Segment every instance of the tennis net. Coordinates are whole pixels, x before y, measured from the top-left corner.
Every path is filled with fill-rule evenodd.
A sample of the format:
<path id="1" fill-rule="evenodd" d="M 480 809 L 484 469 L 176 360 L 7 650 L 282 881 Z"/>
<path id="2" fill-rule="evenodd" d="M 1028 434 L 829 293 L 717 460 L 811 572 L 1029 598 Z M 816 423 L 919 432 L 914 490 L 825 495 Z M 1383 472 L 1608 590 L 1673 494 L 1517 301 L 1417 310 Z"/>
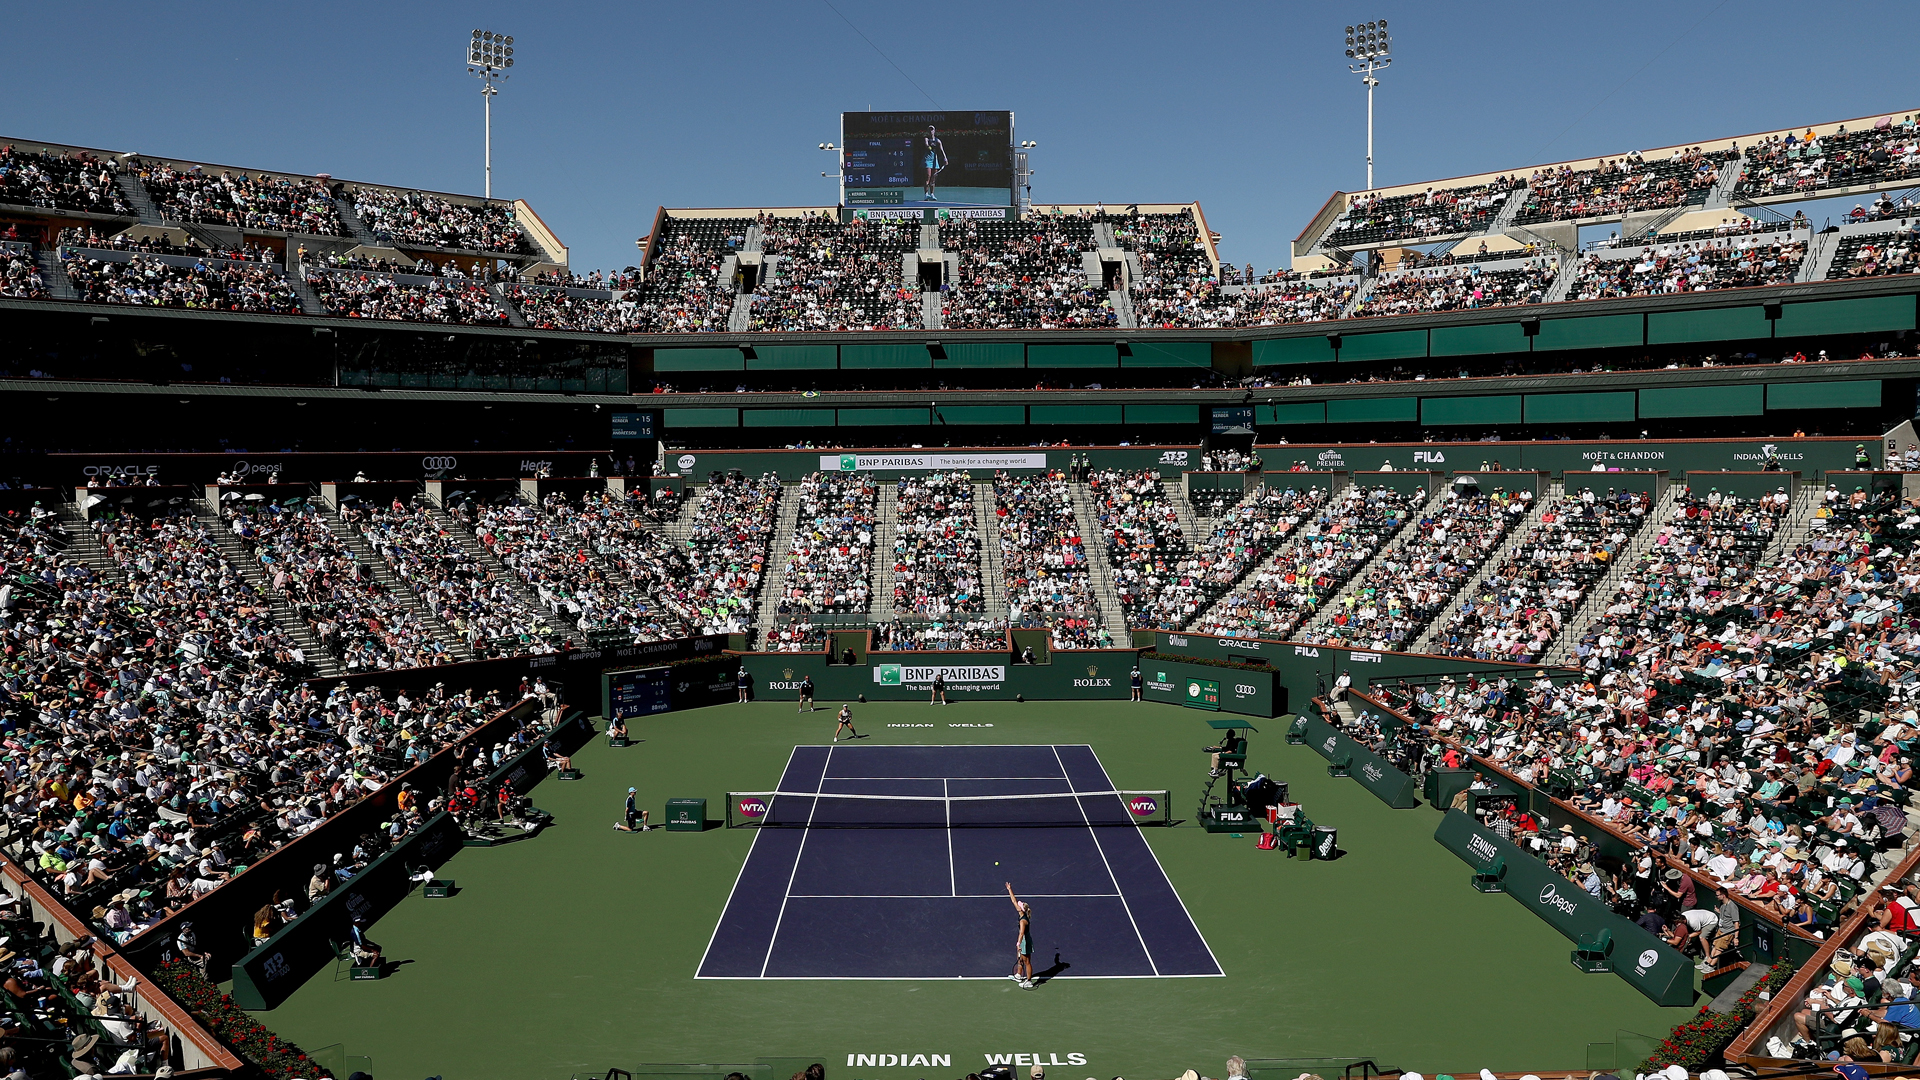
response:
<path id="1" fill-rule="evenodd" d="M 967 796 L 874 795 L 776 791 L 727 793 L 727 827 L 732 828 L 978 828 L 1171 825 L 1170 804 L 1167 790 L 1109 790 L 1095 792 Z"/>

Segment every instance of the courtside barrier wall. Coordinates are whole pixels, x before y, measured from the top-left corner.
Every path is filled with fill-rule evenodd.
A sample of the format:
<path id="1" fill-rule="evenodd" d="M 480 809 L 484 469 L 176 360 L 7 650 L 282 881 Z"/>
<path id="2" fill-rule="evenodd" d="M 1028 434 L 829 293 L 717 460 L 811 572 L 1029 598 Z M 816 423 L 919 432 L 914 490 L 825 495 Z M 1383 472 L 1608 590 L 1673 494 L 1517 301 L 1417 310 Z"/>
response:
<path id="1" fill-rule="evenodd" d="M 1694 1002 L 1694 964 L 1650 932 L 1613 911 L 1572 882 L 1549 869 L 1546 864 L 1473 821 L 1461 811 L 1448 810 L 1436 830 L 1435 839 L 1479 871 L 1491 871 L 1497 862 L 1505 862 L 1504 892 L 1573 942 L 1609 930 L 1615 945 L 1607 963 L 1614 972 L 1660 1006 L 1689 1006 Z"/>
<path id="2" fill-rule="evenodd" d="M 948 701 L 1015 699 L 1126 699 L 1129 695 L 1129 674 L 1138 654 L 1133 650 L 1054 651 L 1049 664 L 1015 664 L 1009 652 L 918 651 L 869 653 L 867 664 L 849 665 L 830 664 L 826 653 L 735 653 L 748 674 L 756 700 L 797 701 L 800 680 L 812 676 L 816 702 L 852 702 L 864 694 L 868 701 L 928 701 L 935 670 L 945 677 Z"/>
<path id="3" fill-rule="evenodd" d="M 365 918 L 371 925 L 412 891 L 409 869 L 418 865 L 436 870 L 462 848 L 462 831 L 449 813 L 436 813 L 421 830 L 409 836 L 292 921 L 283 926 L 269 940 L 233 964 L 231 995 L 235 1004 L 250 1011 L 276 1008 L 311 977 L 337 959 L 336 943 L 348 941 L 352 919 Z"/>
<path id="4" fill-rule="evenodd" d="M 1383 652 L 1259 639 L 1161 631 L 1133 631 L 1134 645 L 1168 654 L 1247 663 L 1265 663 L 1275 670 L 1289 700 L 1306 702 L 1331 688 L 1340 672 L 1350 673 L 1356 686 L 1389 679 L 1477 673 L 1494 677 L 1518 677 L 1538 672 L 1538 666 L 1410 653 Z"/>
<path id="5" fill-rule="evenodd" d="M 1782 471 L 1809 477 L 1832 470 L 1853 469 L 1855 446 L 1862 443 L 1876 465 L 1884 456 L 1877 436 L 1768 439 L 1717 439 L 1641 441 L 1517 441 L 1446 443 L 1348 443 L 1330 442 L 1259 444 L 1255 447 L 1269 470 L 1283 469 L 1298 461 L 1310 469 L 1345 471 L 1382 469 L 1468 471 L 1477 475 L 1494 469 L 1536 471 L 1556 474 L 1613 470 L 1657 470 L 1677 476 L 1686 472 L 1759 471 L 1771 447 Z"/>
<path id="6" fill-rule="evenodd" d="M 533 717 L 538 703 L 528 699 L 518 703 L 451 745 L 272 853 L 227 882 L 127 941 L 125 951 L 145 966 L 157 965 L 161 953 L 171 946 L 181 921 L 194 921 L 202 949 L 210 954 L 209 977 L 222 982 L 232 961 L 253 948 L 250 933 L 253 913 L 274 900 L 276 894 L 303 895 L 315 864 L 331 865 L 334 853 L 348 851 L 363 832 L 371 831 L 396 812 L 401 783 L 409 783 L 427 799 L 442 793 L 452 772 L 456 749 L 463 744 L 487 746 L 507 740 Z"/>
<path id="7" fill-rule="evenodd" d="M 1183 662 L 1179 658 L 1160 654 L 1144 654 L 1139 661 L 1143 679 L 1143 696 L 1145 700 L 1260 717 L 1275 717 L 1286 711 L 1286 693 L 1278 684 L 1275 671 L 1242 665 L 1228 666 Z"/>
<path id="8" fill-rule="evenodd" d="M 1312 709 L 1298 714 L 1306 726 L 1306 743 L 1330 762 L 1348 762 L 1350 776 L 1390 807 L 1409 808 L 1419 805 L 1414 778 L 1367 747 L 1355 741 L 1315 714 Z"/>
<path id="9" fill-rule="evenodd" d="M 752 478 L 774 472 L 782 481 L 796 481 L 815 472 L 861 472 L 881 481 L 924 475 L 931 471 L 965 471 L 976 480 L 990 479 L 997 471 L 1021 473 L 1068 469 L 1074 460 L 1091 459 L 1093 469 L 1160 469 L 1165 480 L 1178 482 L 1179 474 L 1200 463 L 1200 445 L 1165 446 L 995 447 L 945 447 L 926 449 L 879 448 L 818 450 L 689 450 L 664 454 L 664 470 L 703 484 L 710 472 L 736 470 Z"/>
<path id="10" fill-rule="evenodd" d="M 611 667 L 632 668 L 721 655 L 728 644 L 728 634 L 711 634 L 679 639 L 484 660 L 444 666 L 368 672 L 336 677 L 318 677 L 304 681 L 307 688 L 323 696 L 341 684 L 355 691 L 370 685 L 390 691 L 423 692 L 442 682 L 454 694 L 470 688 L 478 692 L 514 690 L 522 679 L 541 679 L 564 686 L 577 679 L 579 684 L 572 697 L 583 702 L 594 679 Z"/>

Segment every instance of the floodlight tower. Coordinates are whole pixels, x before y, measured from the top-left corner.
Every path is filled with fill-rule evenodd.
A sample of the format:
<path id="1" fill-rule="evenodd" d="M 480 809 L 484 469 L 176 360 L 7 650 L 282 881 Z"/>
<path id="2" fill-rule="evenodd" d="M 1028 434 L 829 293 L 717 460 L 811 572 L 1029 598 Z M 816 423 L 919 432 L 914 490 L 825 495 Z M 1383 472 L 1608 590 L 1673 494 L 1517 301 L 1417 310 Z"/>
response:
<path id="1" fill-rule="evenodd" d="M 1023 217 L 1031 210 L 1031 178 L 1033 174 L 1029 157 L 1030 151 L 1037 148 L 1038 142 L 1031 140 L 1024 140 L 1018 143 L 1015 155 L 1015 185 L 1017 190 L 1019 211 Z"/>
<path id="2" fill-rule="evenodd" d="M 491 100 L 498 92 L 495 81 L 508 79 L 507 69 L 513 67 L 513 37 L 477 29 L 472 32 L 467 59 L 467 69 L 470 74 L 482 80 L 485 106 L 485 197 L 491 200 Z"/>
<path id="3" fill-rule="evenodd" d="M 1373 90 L 1380 84 L 1375 73 L 1391 65 L 1390 41 L 1387 31 L 1387 21 L 1382 19 L 1345 27 L 1345 56 L 1356 63 L 1349 63 L 1350 72 L 1362 75 L 1367 91 L 1367 190 L 1373 189 Z"/>

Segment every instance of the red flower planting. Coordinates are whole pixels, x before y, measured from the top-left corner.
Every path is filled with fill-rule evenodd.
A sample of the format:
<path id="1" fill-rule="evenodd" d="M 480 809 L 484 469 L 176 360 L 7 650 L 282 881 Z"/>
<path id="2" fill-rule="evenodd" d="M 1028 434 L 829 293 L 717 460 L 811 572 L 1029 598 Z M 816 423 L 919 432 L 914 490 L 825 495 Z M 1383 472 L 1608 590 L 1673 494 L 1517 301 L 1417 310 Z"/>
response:
<path id="1" fill-rule="evenodd" d="M 332 1080 L 331 1072 L 315 1064 L 295 1045 L 282 1039 L 238 1008 L 193 966 L 181 961 L 171 961 L 162 965 L 153 973 L 156 981 L 180 1005 L 195 1015 L 206 1028 L 236 1053 L 269 1076 L 303 1080 Z"/>

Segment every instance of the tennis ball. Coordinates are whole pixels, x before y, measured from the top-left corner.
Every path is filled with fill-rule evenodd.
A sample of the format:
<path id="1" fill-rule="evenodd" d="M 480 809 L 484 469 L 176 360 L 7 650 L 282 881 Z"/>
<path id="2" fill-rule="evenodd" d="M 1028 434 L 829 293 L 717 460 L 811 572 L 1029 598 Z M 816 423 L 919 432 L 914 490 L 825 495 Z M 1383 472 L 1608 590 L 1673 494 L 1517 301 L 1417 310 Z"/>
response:
<path id="1" fill-rule="evenodd" d="M 997 861 L 993 864 L 996 865 L 1000 865 L 998 861 Z"/>

